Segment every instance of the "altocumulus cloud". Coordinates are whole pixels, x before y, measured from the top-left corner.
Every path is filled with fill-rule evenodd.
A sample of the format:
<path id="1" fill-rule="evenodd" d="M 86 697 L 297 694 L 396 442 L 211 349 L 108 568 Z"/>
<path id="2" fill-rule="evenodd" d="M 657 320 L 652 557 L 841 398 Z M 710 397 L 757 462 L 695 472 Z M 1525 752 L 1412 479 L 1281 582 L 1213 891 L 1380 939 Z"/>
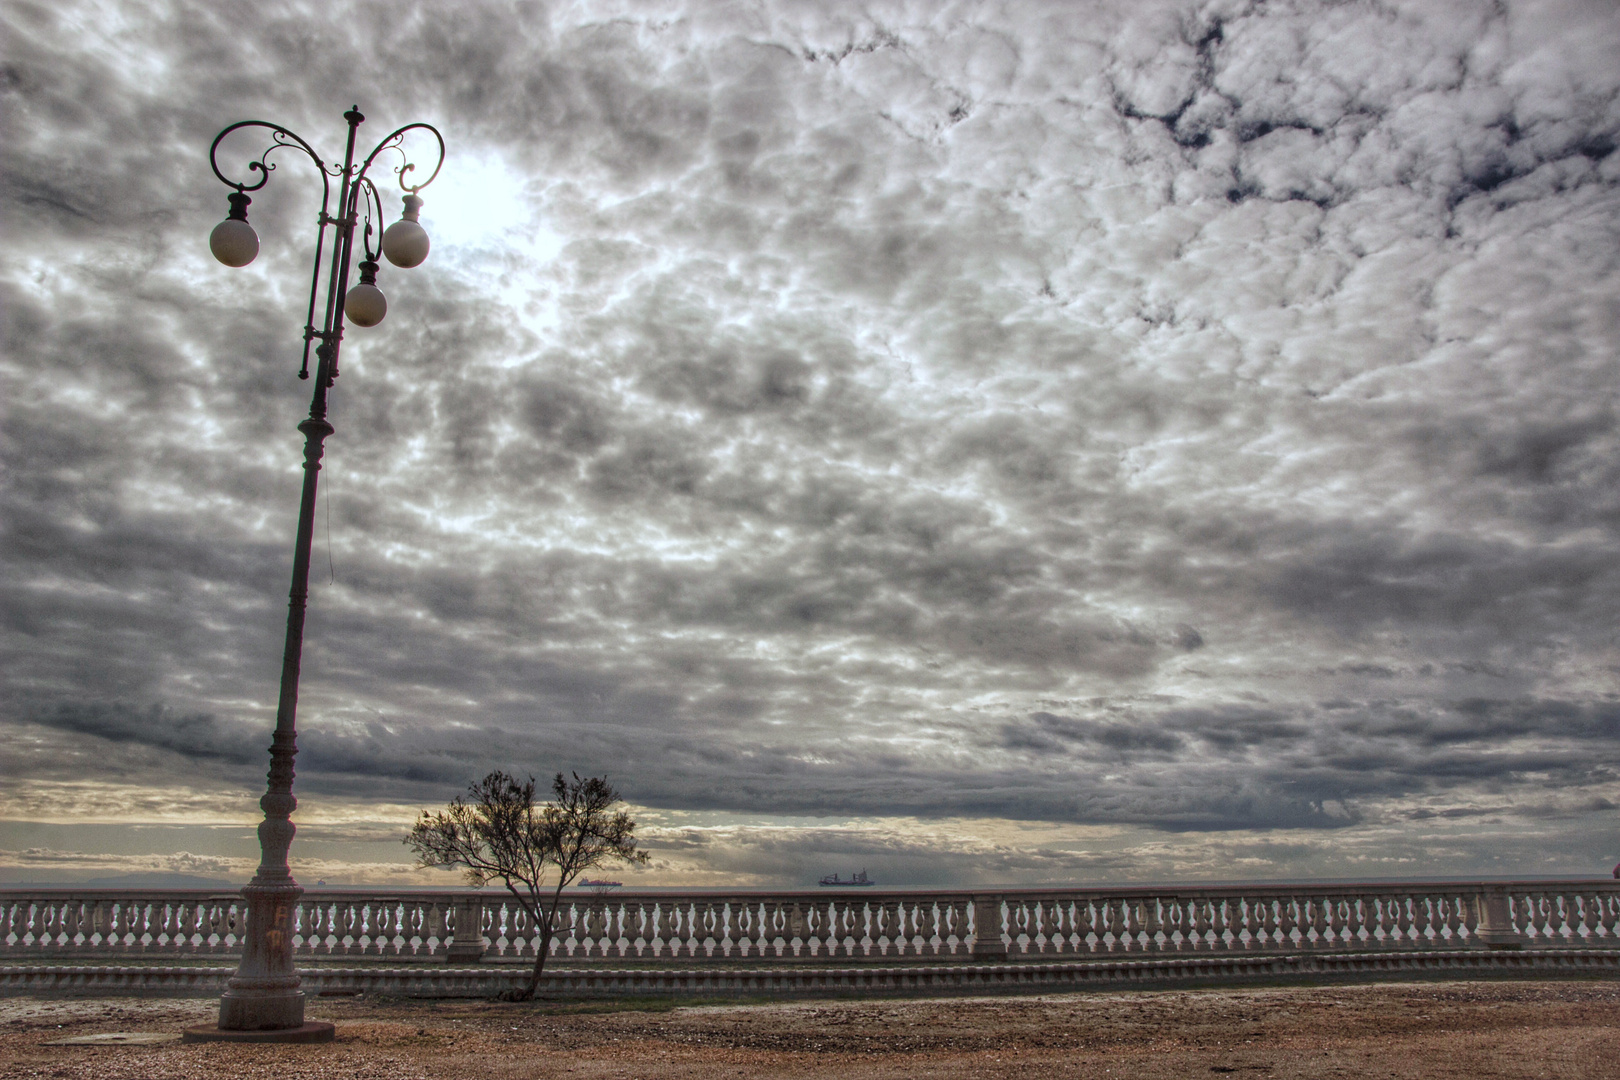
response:
<path id="1" fill-rule="evenodd" d="M 374 137 L 418 117 L 444 129 L 453 153 L 424 213 L 436 250 L 420 271 L 384 271 L 389 321 L 349 336 L 334 405 L 301 706 L 300 792 L 342 802 L 435 803 L 486 769 L 607 771 L 650 812 L 812 821 L 748 840 L 658 827 L 673 853 L 765 881 L 842 852 L 880 863 L 882 827 L 819 828 L 826 816 L 907 823 L 886 849 L 902 877 L 951 849 L 1010 879 L 1141 871 L 1350 873 L 1382 849 L 1424 868 L 1467 872 L 1554 850 L 1560 871 L 1612 862 L 1620 719 L 1613 612 L 1620 597 L 1620 449 L 1613 405 L 1620 339 L 1620 21 L 1607 3 L 1230 3 L 948 5 L 345 3 L 312 14 L 276 4 L 10 5 L 1 85 L 4 347 L 0 363 L 4 770 L 42 790 L 84 782 L 253 789 L 263 771 L 297 481 L 295 350 L 316 179 L 287 158 L 252 205 L 264 254 L 234 274 L 208 261 L 203 241 L 225 204 L 203 154 L 217 129 L 245 116 L 280 120 L 334 153 L 340 111 L 358 100 Z M 1018 829 L 1129 831 L 1130 858 Z M 1160 858 L 1177 835 L 1219 857 Z"/>

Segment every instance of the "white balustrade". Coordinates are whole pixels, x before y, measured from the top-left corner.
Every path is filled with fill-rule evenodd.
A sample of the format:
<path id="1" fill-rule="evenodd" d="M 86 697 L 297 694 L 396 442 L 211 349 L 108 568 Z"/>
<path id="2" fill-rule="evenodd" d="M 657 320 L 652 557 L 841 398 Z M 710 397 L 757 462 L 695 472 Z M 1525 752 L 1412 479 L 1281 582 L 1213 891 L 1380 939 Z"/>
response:
<path id="1" fill-rule="evenodd" d="M 889 960 L 929 957 L 971 959 L 1245 953 L 1364 952 L 1481 947 L 1583 948 L 1620 946 L 1620 881 L 1590 880 L 1461 884 L 1256 885 L 1182 888 L 1010 889 L 971 893 L 954 891 L 640 892 L 566 893 L 553 929 L 551 956 L 576 961 Z M 513 896 L 498 891 L 342 890 L 308 890 L 296 906 L 295 954 L 302 957 L 449 958 L 451 962 L 534 956 L 540 931 Z M 238 896 L 182 890 L 20 889 L 0 889 L 0 956 L 223 954 L 239 952 L 246 907 Z"/>

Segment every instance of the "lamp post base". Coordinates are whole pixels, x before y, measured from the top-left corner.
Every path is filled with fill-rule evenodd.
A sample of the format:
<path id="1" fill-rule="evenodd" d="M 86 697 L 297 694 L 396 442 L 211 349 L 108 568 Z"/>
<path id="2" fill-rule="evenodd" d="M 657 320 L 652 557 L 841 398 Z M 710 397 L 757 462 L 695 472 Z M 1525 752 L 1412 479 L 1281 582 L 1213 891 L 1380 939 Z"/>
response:
<path id="1" fill-rule="evenodd" d="M 183 1029 L 181 1040 L 185 1043 L 223 1042 L 244 1043 L 281 1043 L 304 1044 L 331 1043 L 335 1036 L 335 1025 L 325 1022 L 306 1022 L 296 1027 L 265 1030 L 228 1030 L 209 1025 L 200 1025 Z"/>
<path id="2" fill-rule="evenodd" d="M 296 981 L 293 988 L 246 988 L 236 985 L 227 990 L 220 1002 L 219 1026 L 222 1030 L 239 1031 L 259 1031 L 293 1029 L 304 1025 L 305 996 L 301 990 L 296 990 Z M 243 980 L 238 977 L 231 981 L 237 983 Z"/>

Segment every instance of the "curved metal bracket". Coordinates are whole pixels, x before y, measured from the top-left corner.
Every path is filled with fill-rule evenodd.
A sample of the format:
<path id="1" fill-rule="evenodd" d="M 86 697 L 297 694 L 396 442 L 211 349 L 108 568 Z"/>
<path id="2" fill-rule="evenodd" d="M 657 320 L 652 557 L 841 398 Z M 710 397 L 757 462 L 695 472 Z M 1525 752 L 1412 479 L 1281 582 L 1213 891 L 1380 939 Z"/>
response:
<path id="1" fill-rule="evenodd" d="M 210 164 L 217 177 L 225 184 L 243 193 L 259 190 L 268 182 L 269 174 L 276 166 L 268 160 L 271 153 L 286 146 L 304 151 L 316 165 L 322 176 L 327 195 L 329 196 L 330 178 L 335 174 L 307 142 L 287 128 L 269 122 L 249 120 L 236 123 L 225 128 L 217 135 L 210 148 Z M 230 179 L 220 169 L 217 158 L 217 150 L 222 141 L 234 131 L 248 127 L 258 127 L 270 129 L 272 141 L 257 160 L 250 161 L 247 167 L 250 173 L 257 172 L 261 174 L 257 183 L 249 184 Z"/>
<path id="2" fill-rule="evenodd" d="M 363 222 L 362 246 L 367 260 L 375 262 L 379 261 L 381 253 L 381 235 L 384 210 L 380 194 L 370 179 L 363 176 L 356 182 L 357 192 L 357 209 L 360 219 L 356 224 Z M 370 243 L 374 233 L 374 223 L 379 246 L 374 252 Z"/>
<path id="3" fill-rule="evenodd" d="M 365 177 L 374 160 L 385 150 L 391 150 L 400 154 L 403 163 L 393 170 L 398 178 L 400 188 L 408 194 L 413 194 L 432 183 L 441 169 L 445 158 L 445 144 L 442 136 L 436 128 L 427 123 L 412 123 L 399 128 L 381 140 L 365 158 L 356 175 L 357 179 Z M 406 183 L 406 174 L 416 171 L 416 166 L 402 148 L 404 136 L 412 130 L 424 130 L 432 134 L 437 143 L 438 157 L 434 168 L 427 178 L 420 183 L 412 185 Z"/>

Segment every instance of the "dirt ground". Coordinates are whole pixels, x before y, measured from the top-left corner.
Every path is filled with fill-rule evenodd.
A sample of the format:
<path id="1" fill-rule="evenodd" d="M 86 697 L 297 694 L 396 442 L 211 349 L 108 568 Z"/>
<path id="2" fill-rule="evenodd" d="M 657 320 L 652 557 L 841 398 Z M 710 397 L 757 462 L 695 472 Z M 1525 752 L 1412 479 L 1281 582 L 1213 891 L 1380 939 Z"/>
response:
<path id="1" fill-rule="evenodd" d="M 215 1000 L 0 998 L 0 1076 L 103 1080 L 234 1077 L 501 1080 L 625 1078 L 982 1078 L 1038 1076 L 1150 1080 L 1231 1075 L 1241 1078 L 1620 1078 L 1620 984 L 1613 981 L 1411 983 L 1349 986 L 1218 989 L 974 998 L 800 1001 L 741 1004 L 674 1005 L 649 1001 L 601 1005 L 347 999 L 313 1000 L 309 1017 L 339 1024 L 335 1045 L 298 1047 L 206 1045 L 48 1046 L 62 1037 L 112 1032 L 170 1032 L 215 1018 Z"/>

